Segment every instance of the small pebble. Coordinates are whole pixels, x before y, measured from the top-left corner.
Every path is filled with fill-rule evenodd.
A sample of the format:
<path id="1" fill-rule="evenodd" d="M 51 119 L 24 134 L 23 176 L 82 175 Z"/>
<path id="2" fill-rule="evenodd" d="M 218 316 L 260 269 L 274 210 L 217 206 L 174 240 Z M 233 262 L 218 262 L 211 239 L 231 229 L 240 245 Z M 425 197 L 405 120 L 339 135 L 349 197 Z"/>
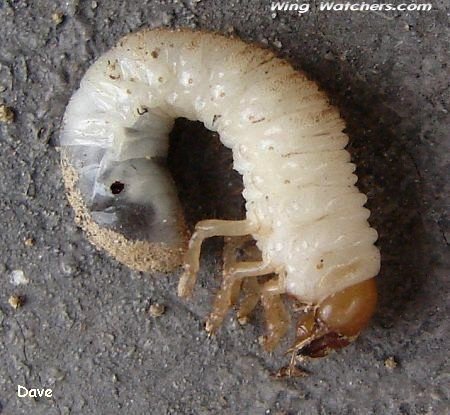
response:
<path id="1" fill-rule="evenodd" d="M 159 317 L 163 315 L 164 314 L 166 310 L 164 305 L 157 303 L 155 303 L 150 305 L 148 312 L 152 317 Z"/>
<path id="2" fill-rule="evenodd" d="M 238 322 L 240 325 L 244 325 L 248 324 L 249 320 L 250 319 L 246 316 L 244 317 L 238 318 Z"/>
<path id="3" fill-rule="evenodd" d="M 25 285 L 29 283 L 29 279 L 25 276 L 23 270 L 17 269 L 19 270 L 13 270 L 10 275 L 10 283 L 16 286 L 21 285 Z"/>
<path id="4" fill-rule="evenodd" d="M 35 242 L 36 241 L 32 238 L 28 238 L 24 240 L 24 242 L 25 246 L 30 247 L 34 246 Z"/>
<path id="5" fill-rule="evenodd" d="M 2 104 L 1 106 L 0 104 L 0 122 L 8 123 L 12 123 L 14 120 L 14 113 L 12 109 Z"/>
<path id="6" fill-rule="evenodd" d="M 17 295 L 13 295 L 9 297 L 8 301 L 11 307 L 15 309 L 17 309 L 21 307 L 24 303 L 24 301 L 23 297 Z"/>
<path id="7" fill-rule="evenodd" d="M 273 43 L 274 46 L 279 49 L 283 46 L 282 45 L 281 41 L 277 40 L 276 39 Z"/>
<path id="8" fill-rule="evenodd" d="M 391 370 L 395 369 L 398 365 L 398 364 L 394 357 L 388 357 L 384 362 L 384 366 L 389 369 Z"/>
<path id="9" fill-rule="evenodd" d="M 55 12 L 52 14 L 52 18 L 53 22 L 57 25 L 60 25 L 64 20 L 64 14 L 61 12 Z"/>

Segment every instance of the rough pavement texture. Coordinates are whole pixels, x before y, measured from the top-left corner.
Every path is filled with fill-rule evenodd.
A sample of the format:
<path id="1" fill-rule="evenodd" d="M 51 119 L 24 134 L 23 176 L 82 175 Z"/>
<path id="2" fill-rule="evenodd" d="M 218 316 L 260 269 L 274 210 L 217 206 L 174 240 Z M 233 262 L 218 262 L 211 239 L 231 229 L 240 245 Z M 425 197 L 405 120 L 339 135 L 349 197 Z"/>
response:
<path id="1" fill-rule="evenodd" d="M 68 0 L 0 1 L 0 101 L 15 109 L 15 123 L 0 125 L 0 227 L 1 262 L 0 267 L 0 413 L 11 414 L 328 414 L 448 414 L 448 305 L 448 242 L 450 237 L 446 207 L 448 201 L 449 107 L 449 50 L 448 1 L 434 0 L 432 12 L 310 12 L 301 16 L 284 11 L 272 16 L 265 1 L 174 0 L 129 2 Z M 379 280 L 380 306 L 371 326 L 355 344 L 336 354 L 307 364 L 313 375 L 303 379 L 275 382 L 268 375 L 284 362 L 281 349 L 271 356 L 263 352 L 256 339 L 264 332 L 260 316 L 243 328 L 238 325 L 231 314 L 217 337 L 209 339 L 201 327 L 219 280 L 213 277 L 220 269 L 220 240 L 207 244 L 200 283 L 192 301 L 180 301 L 176 296 L 177 275 L 146 275 L 131 271 L 92 247 L 74 223 L 73 214 L 65 198 L 55 145 L 65 105 L 89 64 L 123 35 L 140 27 L 187 26 L 235 33 L 245 39 L 264 43 L 306 70 L 328 92 L 347 120 L 351 143 L 349 148 L 358 165 L 359 187 L 369 195 L 368 205 L 372 210 L 371 223 L 379 230 L 383 261 Z M 53 388 L 53 399 L 19 399 L 16 394 L 17 385 Z M 146 311 L 152 302 L 164 303 L 166 314 L 151 318 Z M 13 270 L 22 270 L 29 283 L 15 286 L 10 277 Z M 14 294 L 26 297 L 24 306 L 14 311 L 7 299 Z M 399 365 L 389 370 L 383 362 L 392 356 Z"/>

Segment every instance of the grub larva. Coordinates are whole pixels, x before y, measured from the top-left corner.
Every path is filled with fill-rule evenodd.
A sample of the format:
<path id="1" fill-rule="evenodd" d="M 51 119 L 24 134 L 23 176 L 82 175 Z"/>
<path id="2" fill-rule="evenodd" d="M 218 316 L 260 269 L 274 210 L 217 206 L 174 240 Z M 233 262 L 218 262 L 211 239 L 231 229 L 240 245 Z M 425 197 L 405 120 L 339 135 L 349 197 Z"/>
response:
<path id="1" fill-rule="evenodd" d="M 282 299 L 283 293 L 294 297 L 301 306 L 291 364 L 282 374 L 294 375 L 296 356 L 321 356 L 350 342 L 367 323 L 373 313 L 376 301 L 375 277 L 380 269 L 380 254 L 374 244 L 378 233 L 368 225 L 369 211 L 363 207 L 367 199 L 355 186 L 354 167 L 345 148 L 348 139 L 338 112 L 314 83 L 270 51 L 241 41 L 206 32 L 160 30 L 143 30 L 123 38 L 117 46 L 100 57 L 89 69 L 67 107 L 60 140 L 63 170 L 68 196 L 80 224 L 94 244 L 105 249 L 120 261 L 138 270 L 168 271 L 184 264 L 178 290 L 180 296 L 190 296 L 195 284 L 202 240 L 214 236 L 226 236 L 222 284 L 205 328 L 211 333 L 220 325 L 226 313 L 244 290 L 237 315 L 244 320 L 260 300 L 263 306 L 267 322 L 266 348 L 271 351 L 288 330 L 290 318 Z M 243 177 L 246 218 L 240 221 L 208 220 L 199 222 L 189 240 L 173 180 L 164 163 L 168 150 L 168 137 L 176 117 L 202 121 L 208 129 L 219 132 L 221 142 L 232 150 L 234 167 Z M 235 256 L 236 248 L 249 236 L 255 239 L 261 260 L 238 262 Z M 271 276 L 262 283 L 257 276 Z"/>

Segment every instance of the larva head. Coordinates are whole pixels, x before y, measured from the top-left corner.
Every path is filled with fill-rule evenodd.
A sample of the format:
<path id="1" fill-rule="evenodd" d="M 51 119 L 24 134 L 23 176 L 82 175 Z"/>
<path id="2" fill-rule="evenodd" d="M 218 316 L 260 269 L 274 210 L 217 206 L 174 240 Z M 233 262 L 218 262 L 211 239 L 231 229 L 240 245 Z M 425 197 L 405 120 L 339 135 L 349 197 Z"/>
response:
<path id="1" fill-rule="evenodd" d="M 297 338 L 295 348 L 303 355 L 311 357 L 322 357 L 326 355 L 332 350 L 341 348 L 346 346 L 357 337 L 361 330 L 366 327 L 374 312 L 377 300 L 377 294 L 375 280 L 373 278 L 351 286 L 324 299 L 313 312 L 304 314 L 297 325 Z"/>

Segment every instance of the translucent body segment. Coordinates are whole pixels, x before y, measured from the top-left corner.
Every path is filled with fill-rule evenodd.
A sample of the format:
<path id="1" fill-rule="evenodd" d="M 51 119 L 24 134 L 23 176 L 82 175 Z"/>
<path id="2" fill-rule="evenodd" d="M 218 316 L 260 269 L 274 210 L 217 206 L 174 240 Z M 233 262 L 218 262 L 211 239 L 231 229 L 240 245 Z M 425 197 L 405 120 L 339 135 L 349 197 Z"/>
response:
<path id="1" fill-rule="evenodd" d="M 279 193 L 286 194 L 298 191 L 301 187 L 313 185 L 322 186 L 347 186 L 355 184 L 357 178 L 353 173 L 355 166 L 349 162 L 348 152 L 340 151 L 300 154 L 291 153 L 283 157 L 271 151 L 267 151 L 259 155 L 261 159 L 265 163 L 254 163 L 251 169 L 252 175 L 252 181 L 255 188 L 264 193 L 265 189 L 277 189 Z M 249 155 L 248 160 L 251 164 L 253 160 L 254 156 Z M 246 153 L 253 153 L 246 148 Z"/>
<path id="2" fill-rule="evenodd" d="M 255 212 L 262 216 L 273 216 L 272 226 L 281 229 L 298 225 L 313 223 L 323 218 L 341 214 L 347 212 L 352 212 L 356 211 L 363 206 L 367 199 L 365 195 L 356 192 L 353 188 L 329 187 L 310 186 L 302 188 L 302 192 L 294 191 L 287 194 L 287 192 L 280 197 L 279 203 L 275 206 L 263 196 L 261 196 L 266 202 L 264 204 L 262 200 L 257 203 L 259 207 L 254 207 Z"/>
<path id="3" fill-rule="evenodd" d="M 365 276 L 369 273 L 378 274 L 380 267 L 380 257 L 378 249 L 370 243 L 366 243 L 359 246 L 347 247 L 338 250 L 316 253 L 311 257 L 307 258 L 303 257 L 302 264 L 297 265 L 293 264 L 288 272 L 294 272 L 300 277 L 296 279 L 288 279 L 286 282 L 286 290 L 303 302 L 313 304 L 320 302 L 320 300 L 340 290 L 353 285 L 361 281 L 366 280 Z"/>

